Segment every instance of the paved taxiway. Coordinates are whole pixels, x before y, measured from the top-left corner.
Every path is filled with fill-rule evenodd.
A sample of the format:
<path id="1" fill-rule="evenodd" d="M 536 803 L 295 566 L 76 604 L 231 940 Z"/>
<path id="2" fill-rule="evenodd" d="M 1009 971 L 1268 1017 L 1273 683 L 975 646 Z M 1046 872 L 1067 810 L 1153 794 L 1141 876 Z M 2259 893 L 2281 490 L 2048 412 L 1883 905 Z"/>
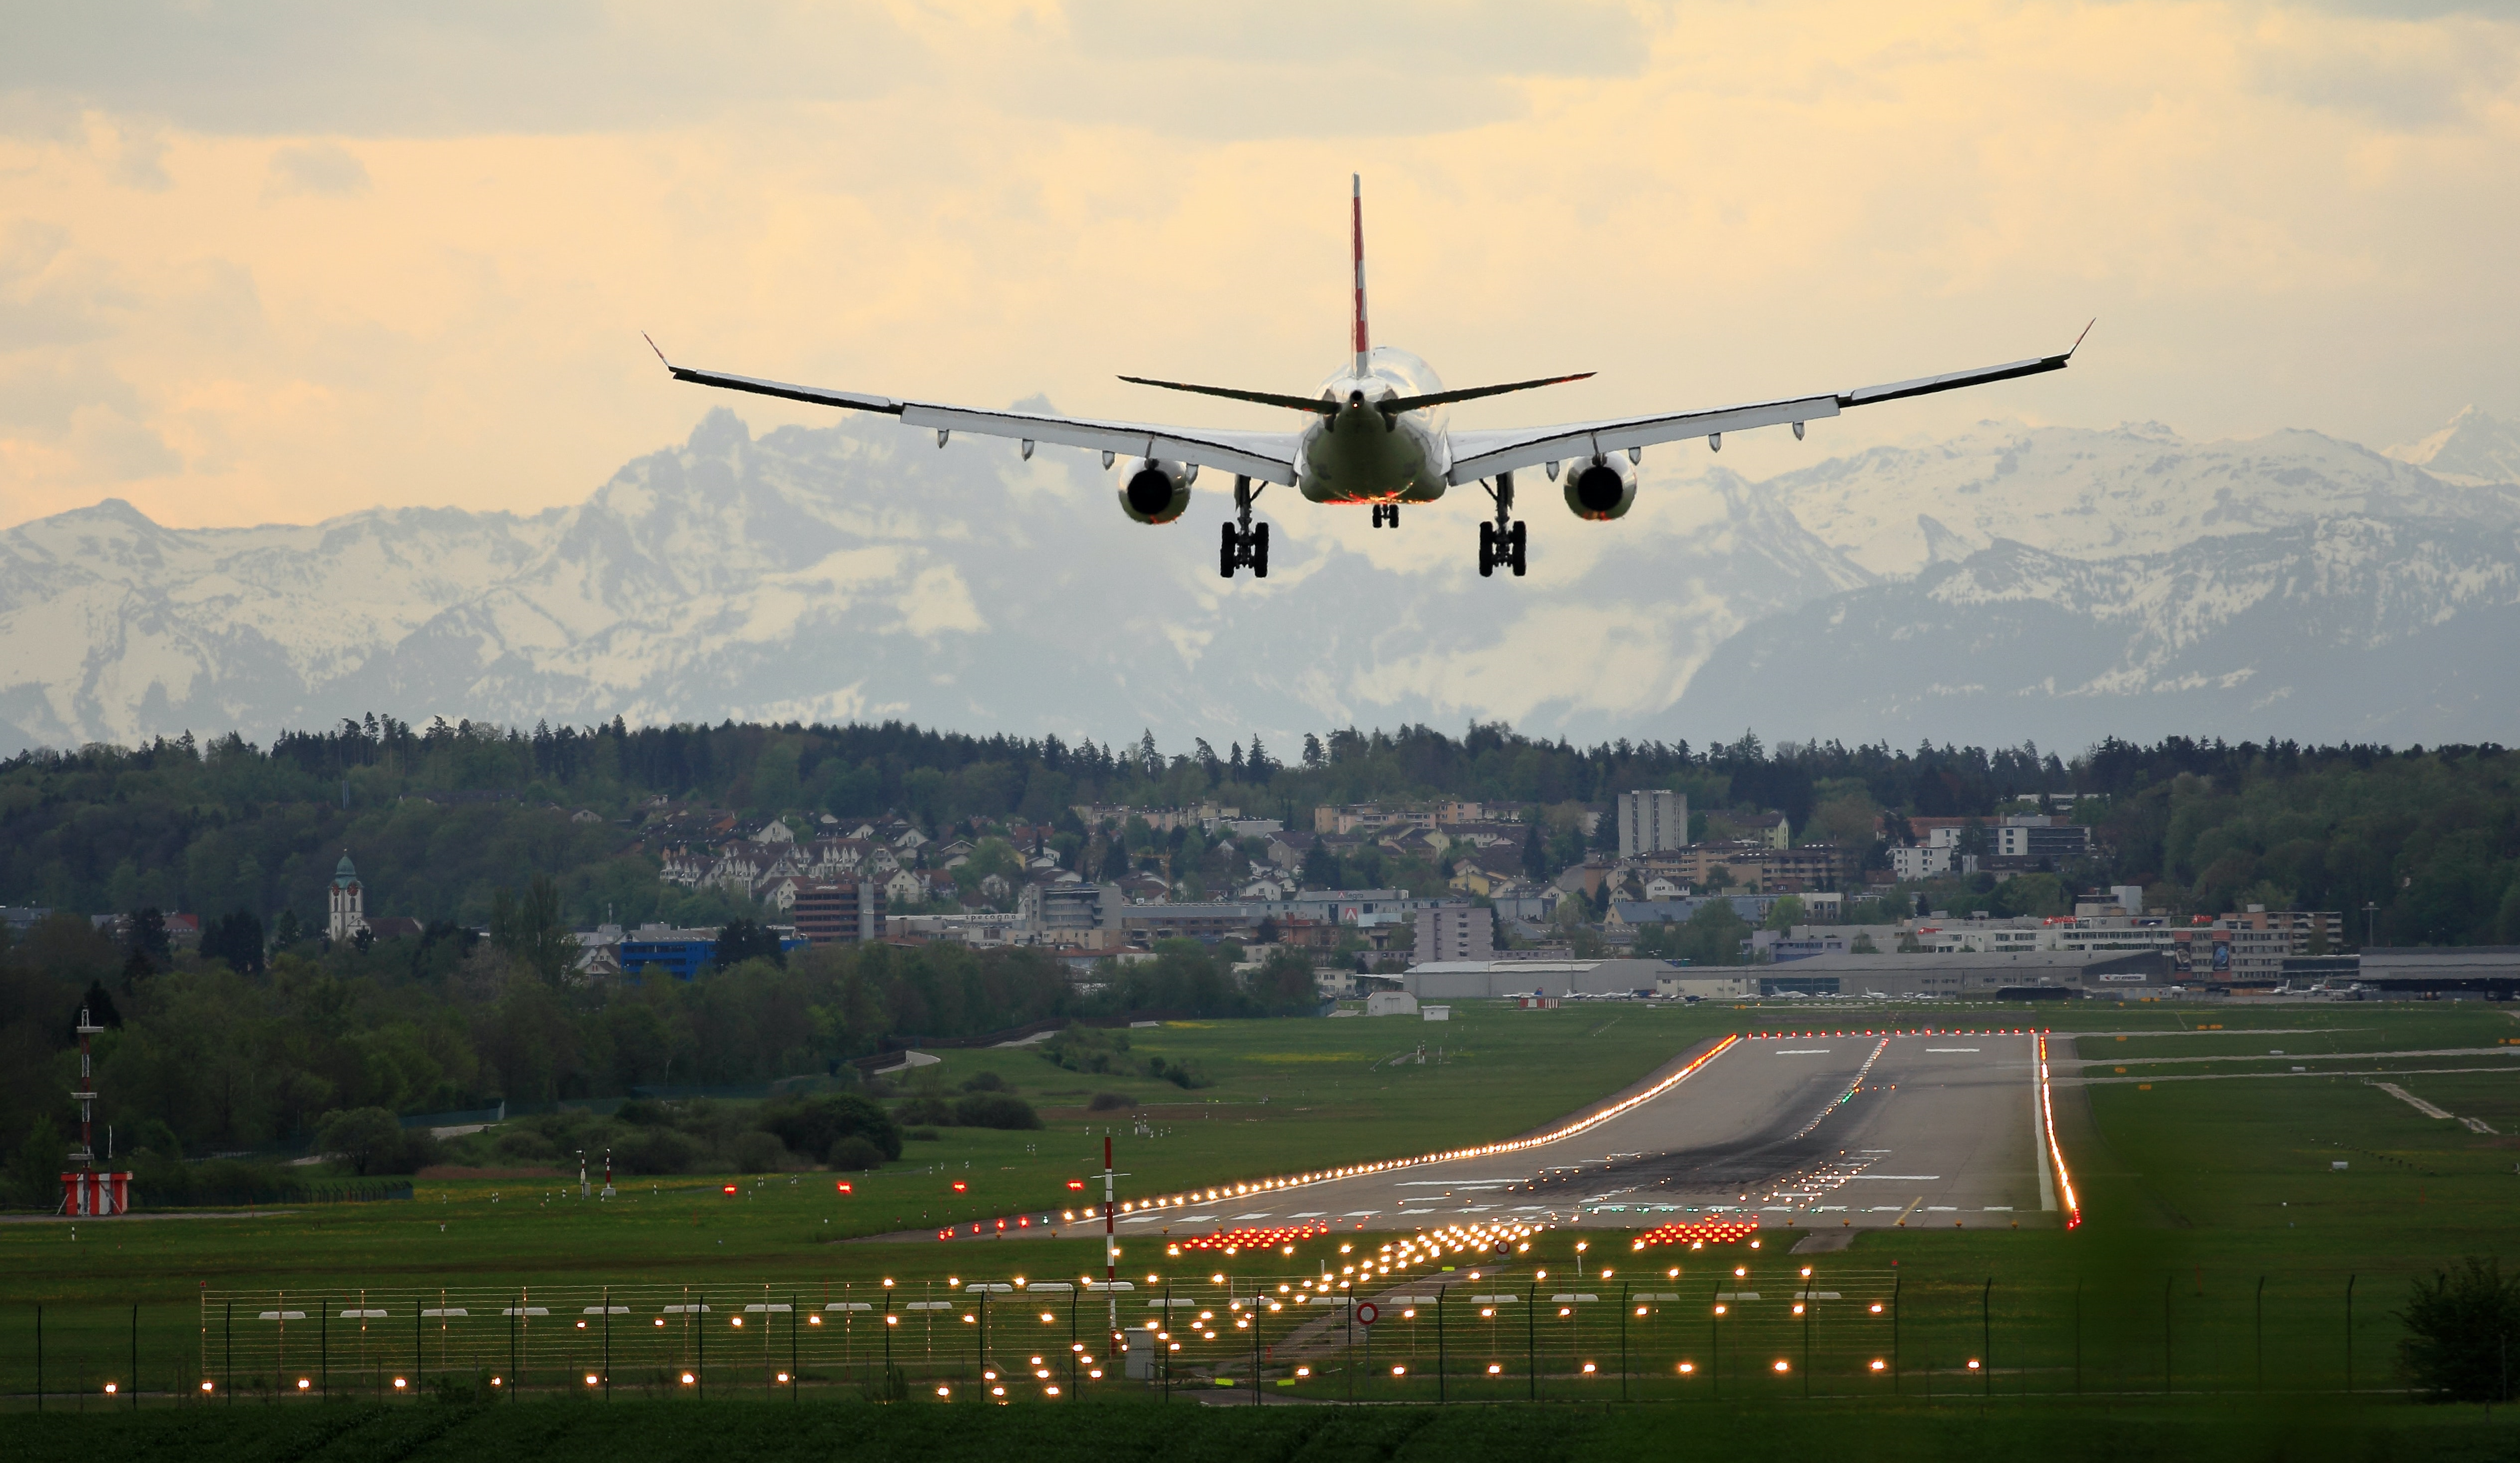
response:
<path id="1" fill-rule="evenodd" d="M 1449 1222 L 1526 1219 L 1633 1228 L 1719 1214 L 1754 1215 L 1766 1225 L 1813 1228 L 1894 1224 L 1977 1227 L 2059 1222 L 2040 1130 L 2034 1036 L 2008 1034 L 1757 1037 L 1737 1040 L 1669 1090 L 1575 1135 L 1503 1155 L 1434 1162 L 1120 1218 L 1120 1234 L 1197 1234 L 1239 1227 L 1324 1222 L 1342 1229 L 1412 1229 Z"/>

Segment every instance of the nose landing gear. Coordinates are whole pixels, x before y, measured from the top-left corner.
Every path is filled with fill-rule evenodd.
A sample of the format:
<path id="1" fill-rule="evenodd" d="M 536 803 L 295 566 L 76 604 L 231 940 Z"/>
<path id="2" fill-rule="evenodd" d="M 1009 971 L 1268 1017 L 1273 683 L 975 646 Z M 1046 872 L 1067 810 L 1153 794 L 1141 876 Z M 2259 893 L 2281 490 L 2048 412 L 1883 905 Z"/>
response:
<path id="1" fill-rule="evenodd" d="M 1237 521 L 1221 524 L 1220 576 L 1231 580 L 1239 566 L 1250 566 L 1256 579 L 1266 579 L 1268 572 L 1269 524 L 1252 522 L 1252 505 L 1258 494 L 1248 476 L 1237 476 L 1235 491 Z"/>
<path id="2" fill-rule="evenodd" d="M 1499 474 L 1490 494 L 1496 505 L 1496 518 L 1480 524 L 1479 572 L 1482 577 L 1492 577 L 1498 566 L 1508 566 L 1514 577 L 1523 577 L 1526 571 L 1526 524 L 1510 517 L 1513 500 L 1512 473 L 1505 472 Z"/>

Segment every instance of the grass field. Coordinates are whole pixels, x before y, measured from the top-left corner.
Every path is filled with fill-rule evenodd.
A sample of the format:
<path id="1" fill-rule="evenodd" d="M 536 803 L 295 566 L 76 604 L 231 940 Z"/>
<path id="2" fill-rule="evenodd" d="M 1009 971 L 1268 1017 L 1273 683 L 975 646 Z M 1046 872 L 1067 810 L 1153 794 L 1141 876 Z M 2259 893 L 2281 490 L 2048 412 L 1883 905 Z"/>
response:
<path id="1" fill-rule="evenodd" d="M 951 1129 L 841 1197 L 831 1175 L 639 1181 L 609 1205 L 577 1201 L 572 1178 L 423 1180 L 416 1202 L 306 1208 L 268 1216 L 0 1223 L 0 1389 L 22 1410 L 34 1387 L 33 1307 L 45 1307 L 45 1385 L 54 1405 L 99 1406 L 106 1380 L 128 1386 L 136 1306 L 143 1413 L 112 1424 L 135 1448 L 245 1449 L 256 1429 L 302 1430 L 306 1457 L 408 1433 L 414 1448 L 541 1449 L 579 1384 L 594 1340 L 569 1315 L 635 1296 L 640 1340 L 617 1336 L 611 1374 L 625 1413 L 672 1418 L 694 1327 L 652 1324 L 666 1299 L 798 1306 L 710 1333 L 703 1375 L 714 1398 L 781 1393 L 783 1325 L 809 1414 L 880 1384 L 884 1336 L 920 1387 L 975 1383 L 983 1324 L 993 1364 L 1025 1372 L 1100 1327 L 1090 1306 L 1009 1297 L 985 1318 L 951 1280 L 1073 1277 L 1100 1266 L 1093 1242 L 865 1243 L 868 1233 L 1075 1202 L 1064 1183 L 1099 1168 L 1102 1130 L 1113 1130 L 1125 1194 L 1416 1152 L 1509 1135 L 1619 1089 L 1707 1036 L 1822 1020 L 1810 1008 L 1665 1010 L 1608 1004 L 1537 1013 L 1460 1005 L 1449 1024 L 1362 1019 L 1187 1024 L 1132 1033 L 1140 1053 L 1196 1060 L 1218 1083 L 1197 1092 L 1063 1072 L 1025 1048 L 945 1053 L 948 1082 L 993 1070 L 1043 1106 L 1050 1128 L 1030 1133 Z M 2397 1310 L 2411 1277 L 2466 1254 L 2520 1256 L 2520 1052 L 2456 1055 L 2520 1036 L 2510 1012 L 2472 1004 L 2217 1009 L 2149 1004 L 1985 1013 L 1986 1021 L 2072 1025 L 2095 1085 L 2059 1089 L 2058 1122 L 2087 1214 L 2076 1231 L 1870 1231 L 1838 1256 L 1734 1255 L 1782 1294 L 1804 1263 L 1840 1298 L 1799 1322 L 1775 1308 L 1710 1320 L 1720 1268 L 1695 1256 L 1601 1282 L 1606 1235 L 1594 1233 L 1579 1305 L 1450 1308 L 1440 1344 L 1430 1314 L 1385 1321 L 1370 1363 L 1292 1310 L 1261 1318 L 1272 1400 L 1430 1399 L 1439 1346 L 1448 1399 L 1669 1400 L 1686 1416 L 1774 1416 L 1863 1406 L 1921 1451 L 1962 1444 L 1972 1422 L 1919 1409 L 1921 1389 L 2065 1419 L 2102 1394 L 2211 1432 L 2266 1388 L 2307 1405 L 2353 1383 L 2373 1400 L 2396 1388 Z M 1143 1235 L 1123 1251 L 1138 1306 L 1163 1289 L 1211 1312 L 1344 1263 L 1332 1238 L 1262 1262 L 1173 1259 Z M 472 1389 L 520 1356 L 527 1403 L 487 1413 L 432 1402 L 378 1417 L 347 1399 L 383 1395 L 417 1355 L 427 1373 Z M 1250 1384 L 1249 1332 L 1191 1330 L 1176 1374 L 1184 1390 Z M 1545 1302 L 1578 1265 L 1573 1233 L 1555 1230 L 1482 1282 Z M 338 1399 L 226 1407 L 169 1406 L 206 1375 L 252 1398 L 316 1373 Z M 1264 1408 L 1270 1448 L 1389 1451 L 1384 1435 L 1285 1421 Z M 2490 1436 L 2429 1411 L 2411 1456 L 2453 1456 Z M 1153 1136 L 1080 1110 L 1083 1095 L 1116 1088 L 1146 1100 Z M 415 1341 L 412 1296 L 472 1297 L 468 1321 Z M 884 1295 L 939 1302 L 882 1333 L 870 1314 L 818 1308 Z M 32 1457 L 65 1422 L 12 1416 L 6 1436 Z M 765 1455 L 792 1446 L 770 1412 L 736 1409 Z M 1136 1422 L 1196 1453 L 1211 1422 Z M 2369 1084 L 2377 1079 L 2495 1131 L 2433 1117 Z M 520 1288 L 552 1316 L 510 1323 L 493 1318 Z M 1406 1426 L 1403 1450 L 1439 1446 L 1456 1423 Z M 1107 1406 L 1135 1384 L 1052 1380 Z M 1648 1435 L 1613 1417 L 1597 1441 L 1614 1454 Z M 286 1343 L 259 1310 L 292 1308 L 309 1314 Z M 1652 1277 L 1644 1315 L 1617 1297 Z M 228 1300 L 251 1310 L 229 1351 Z M 395 1318 L 378 1326 L 338 1314 L 373 1306 Z M 2092 1433 L 2057 1422 L 2071 1447 Z"/>

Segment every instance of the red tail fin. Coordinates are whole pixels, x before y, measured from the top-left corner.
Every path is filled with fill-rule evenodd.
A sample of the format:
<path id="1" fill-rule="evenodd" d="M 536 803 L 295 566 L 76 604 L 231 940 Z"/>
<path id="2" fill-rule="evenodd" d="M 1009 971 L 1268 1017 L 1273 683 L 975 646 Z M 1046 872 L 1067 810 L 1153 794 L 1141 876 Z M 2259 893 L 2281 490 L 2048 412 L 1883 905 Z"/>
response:
<path id="1" fill-rule="evenodd" d="M 1366 374 L 1370 349 L 1367 309 L 1362 221 L 1361 176 L 1352 174 L 1352 250 L 1354 269 L 1354 295 L 1352 329 L 1353 371 L 1360 377 Z"/>

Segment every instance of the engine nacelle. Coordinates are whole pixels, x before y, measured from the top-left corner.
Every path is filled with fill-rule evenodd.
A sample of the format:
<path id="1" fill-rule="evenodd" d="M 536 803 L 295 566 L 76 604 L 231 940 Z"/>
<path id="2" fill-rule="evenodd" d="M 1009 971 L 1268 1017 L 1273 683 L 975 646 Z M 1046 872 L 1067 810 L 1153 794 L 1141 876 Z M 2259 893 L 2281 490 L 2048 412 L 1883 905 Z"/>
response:
<path id="1" fill-rule="evenodd" d="M 1135 521 L 1150 524 L 1166 524 L 1182 516 L 1191 503 L 1191 485 L 1197 473 L 1196 466 L 1167 460 L 1144 459 L 1123 463 L 1120 477 L 1119 502 L 1125 513 Z"/>
<path id="2" fill-rule="evenodd" d="M 1620 518 L 1631 509 L 1636 496 L 1638 479 L 1634 465 L 1615 454 L 1604 459 L 1583 460 L 1570 464 L 1561 478 L 1566 505 L 1577 517 L 1600 522 Z"/>

